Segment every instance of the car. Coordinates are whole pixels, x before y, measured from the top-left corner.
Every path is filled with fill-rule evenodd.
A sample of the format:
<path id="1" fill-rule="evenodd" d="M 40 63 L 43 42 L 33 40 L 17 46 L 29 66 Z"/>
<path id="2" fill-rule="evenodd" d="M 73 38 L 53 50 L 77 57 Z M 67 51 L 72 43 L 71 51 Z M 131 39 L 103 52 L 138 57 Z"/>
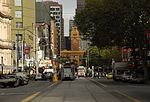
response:
<path id="1" fill-rule="evenodd" d="M 44 79 L 42 78 L 42 74 L 40 73 L 38 73 L 36 74 L 34 80 L 35 78 L 35 81 Z"/>
<path id="2" fill-rule="evenodd" d="M 17 73 L 13 73 L 19 78 L 19 84 L 22 85 L 27 85 L 29 81 L 29 77 L 28 77 L 26 72 L 15 72 Z"/>
<path id="3" fill-rule="evenodd" d="M 42 79 L 47 80 L 48 80 L 52 81 L 53 73 L 51 72 L 45 72 L 46 73 L 43 73 L 44 78 Z"/>
<path id="4" fill-rule="evenodd" d="M 144 83 L 144 75 L 136 75 L 134 73 L 130 79 L 130 82 L 133 83 Z"/>
<path id="5" fill-rule="evenodd" d="M 130 81 L 132 77 L 132 73 L 129 71 L 125 71 L 122 75 L 121 81 L 122 80 L 123 82 L 127 82 Z"/>
<path id="6" fill-rule="evenodd" d="M 110 72 L 111 73 L 107 73 L 106 76 L 107 79 L 112 79 L 113 78 L 113 74 Z"/>
<path id="7" fill-rule="evenodd" d="M 0 75 L 0 87 L 5 87 L 9 86 L 13 87 L 11 86 L 15 87 L 19 86 L 19 81 L 20 79 L 15 75 L 13 74 L 9 75 L 11 74 L 8 75 L 4 74 L 5 75 Z"/>

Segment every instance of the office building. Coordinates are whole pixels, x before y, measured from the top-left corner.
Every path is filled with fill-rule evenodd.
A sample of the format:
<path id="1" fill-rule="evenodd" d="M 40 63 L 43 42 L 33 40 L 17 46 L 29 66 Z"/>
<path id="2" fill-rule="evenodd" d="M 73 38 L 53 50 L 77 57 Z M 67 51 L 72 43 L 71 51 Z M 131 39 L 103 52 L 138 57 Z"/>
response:
<path id="1" fill-rule="evenodd" d="M 21 67 L 23 71 L 23 67 L 27 65 L 29 66 L 29 63 L 33 65 L 33 63 L 32 63 L 35 59 L 35 54 L 36 48 L 35 46 L 36 42 L 35 37 L 36 39 L 35 26 L 35 1 L 37 0 L 11 0 L 12 2 L 11 4 L 13 20 L 12 21 L 12 41 L 13 41 L 15 45 L 15 49 L 13 53 L 13 63 L 14 67 L 20 68 Z"/>

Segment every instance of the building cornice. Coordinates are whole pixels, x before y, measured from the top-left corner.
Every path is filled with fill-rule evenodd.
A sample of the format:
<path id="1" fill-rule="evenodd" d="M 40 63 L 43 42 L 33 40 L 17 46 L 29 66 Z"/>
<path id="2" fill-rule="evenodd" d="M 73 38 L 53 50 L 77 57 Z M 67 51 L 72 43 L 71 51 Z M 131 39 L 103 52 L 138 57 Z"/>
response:
<path id="1" fill-rule="evenodd" d="M 9 19 L 10 20 L 14 19 L 13 18 L 13 17 L 9 15 L 5 15 L 4 13 L 0 12 L 0 17 Z"/>
<path id="2" fill-rule="evenodd" d="M 12 43 L 9 41 L 1 40 L 0 38 L 0 49 L 12 49 Z"/>

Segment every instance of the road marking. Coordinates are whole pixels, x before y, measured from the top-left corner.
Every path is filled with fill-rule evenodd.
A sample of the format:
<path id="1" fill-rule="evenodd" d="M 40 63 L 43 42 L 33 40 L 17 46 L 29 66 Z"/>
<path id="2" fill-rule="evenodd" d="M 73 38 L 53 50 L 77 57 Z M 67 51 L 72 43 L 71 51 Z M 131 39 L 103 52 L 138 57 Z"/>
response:
<path id="1" fill-rule="evenodd" d="M 58 82 L 60 81 L 56 82 L 48 86 L 48 88 L 50 88 L 58 83 L 60 83 Z"/>
<path id="2" fill-rule="evenodd" d="M 125 97 L 133 101 L 134 102 L 141 102 L 141 101 L 137 99 L 126 94 L 119 91 L 116 91 L 116 92 Z"/>
<path id="3" fill-rule="evenodd" d="M 90 78 L 87 78 L 90 80 L 104 87 L 107 87 L 107 85 L 101 83 Z"/>
<path id="4" fill-rule="evenodd" d="M 30 96 L 22 100 L 21 102 L 28 102 L 41 93 L 39 92 L 35 92 L 37 93 L 33 94 Z"/>
<path id="5" fill-rule="evenodd" d="M 30 96 L 22 100 L 21 102 L 28 102 L 34 98 L 42 92 L 35 92 L 37 93 L 33 94 Z M 47 87 L 49 88 L 57 84 L 59 82 L 56 82 L 54 83 Z"/>

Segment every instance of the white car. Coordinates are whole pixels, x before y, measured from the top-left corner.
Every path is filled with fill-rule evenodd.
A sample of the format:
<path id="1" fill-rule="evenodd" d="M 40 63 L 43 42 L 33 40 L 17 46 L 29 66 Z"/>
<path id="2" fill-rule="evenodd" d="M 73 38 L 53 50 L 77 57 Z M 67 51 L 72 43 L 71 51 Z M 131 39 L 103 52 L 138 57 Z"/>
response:
<path id="1" fill-rule="evenodd" d="M 132 73 L 129 71 L 125 71 L 122 75 L 121 81 L 122 80 L 124 82 L 130 81 L 131 77 L 132 77 Z"/>
<path id="2" fill-rule="evenodd" d="M 42 75 L 43 74 L 39 73 L 35 75 L 35 81 L 40 80 L 42 80 Z"/>

